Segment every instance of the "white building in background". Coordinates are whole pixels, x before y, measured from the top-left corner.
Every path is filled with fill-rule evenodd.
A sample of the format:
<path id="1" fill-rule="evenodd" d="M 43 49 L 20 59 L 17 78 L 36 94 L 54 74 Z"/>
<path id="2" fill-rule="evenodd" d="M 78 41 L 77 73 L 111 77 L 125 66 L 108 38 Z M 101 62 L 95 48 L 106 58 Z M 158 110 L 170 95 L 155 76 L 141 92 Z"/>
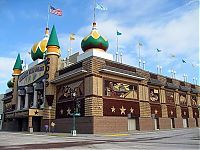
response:
<path id="1" fill-rule="evenodd" d="M 3 119 L 3 101 L 2 100 L 4 95 L 2 94 L 0 94 L 0 131 L 2 129 Z"/>

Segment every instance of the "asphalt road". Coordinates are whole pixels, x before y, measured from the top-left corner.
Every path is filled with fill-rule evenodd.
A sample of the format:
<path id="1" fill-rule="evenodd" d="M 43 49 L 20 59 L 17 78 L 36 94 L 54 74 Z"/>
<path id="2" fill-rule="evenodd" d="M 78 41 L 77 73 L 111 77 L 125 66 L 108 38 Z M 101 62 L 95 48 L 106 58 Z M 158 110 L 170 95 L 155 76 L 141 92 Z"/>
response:
<path id="1" fill-rule="evenodd" d="M 31 134 L 18 132 L 0 132 L 0 150 L 4 150 L 11 149 L 9 150 L 36 149 L 70 149 L 74 150 L 79 149 L 121 149 L 119 150 L 128 149 L 134 150 L 137 149 L 160 150 L 200 150 L 200 132 L 199 128 L 195 128 L 191 129 L 183 129 L 163 131 L 145 132 L 137 132 L 118 134 L 113 134 L 93 135 L 83 134 L 75 136 L 77 137 L 72 137 L 68 134 L 61 133 L 63 134 L 52 133 L 54 134 L 37 133 Z"/>

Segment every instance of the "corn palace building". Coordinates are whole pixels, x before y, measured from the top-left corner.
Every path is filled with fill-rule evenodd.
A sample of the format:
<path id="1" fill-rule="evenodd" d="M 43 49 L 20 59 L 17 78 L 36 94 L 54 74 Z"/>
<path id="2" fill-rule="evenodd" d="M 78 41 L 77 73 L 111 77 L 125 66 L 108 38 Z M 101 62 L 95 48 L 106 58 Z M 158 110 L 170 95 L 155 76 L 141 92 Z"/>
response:
<path id="1" fill-rule="evenodd" d="M 4 118 L 3 129 L 13 131 L 34 131 L 32 132 L 44 131 L 44 125 L 50 125 L 51 121 L 55 122 L 55 132 L 71 132 L 73 125 L 73 113 L 75 116 L 75 122 L 77 133 L 93 133 L 124 132 L 136 130 L 149 130 L 198 127 L 200 123 L 198 106 L 200 103 L 200 87 L 196 85 L 146 71 L 140 68 L 113 61 L 113 55 L 106 52 L 108 48 L 108 40 L 99 34 L 95 22 L 93 24 L 91 33 L 82 40 L 81 45 L 83 52 L 82 54 L 77 53 L 68 57 L 64 62 L 60 57 L 60 47 L 54 25 L 49 36 L 49 28 L 46 28 L 44 39 L 32 46 L 31 55 L 33 62 L 29 64 L 28 68 L 23 70 L 20 55 L 18 55 L 13 69 L 12 79 L 7 84 L 9 88 L 4 95 Z"/>

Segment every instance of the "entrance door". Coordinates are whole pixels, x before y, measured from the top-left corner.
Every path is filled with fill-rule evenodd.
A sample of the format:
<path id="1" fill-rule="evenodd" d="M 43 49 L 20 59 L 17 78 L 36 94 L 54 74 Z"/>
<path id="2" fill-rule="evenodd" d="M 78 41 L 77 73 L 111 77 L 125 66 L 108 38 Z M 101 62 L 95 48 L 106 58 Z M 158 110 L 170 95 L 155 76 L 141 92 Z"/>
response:
<path id="1" fill-rule="evenodd" d="M 198 124 L 198 118 L 195 118 L 196 126 L 196 127 L 200 126 Z"/>
<path id="2" fill-rule="evenodd" d="M 187 119 L 183 119 L 183 128 L 187 128 L 188 124 L 187 126 Z"/>
<path id="3" fill-rule="evenodd" d="M 128 131 L 136 130 L 137 129 L 136 126 L 136 119 L 128 119 Z"/>
<path id="4" fill-rule="evenodd" d="M 36 132 L 40 132 L 41 126 L 41 117 L 33 117 L 32 120 L 33 118 L 32 122 L 33 120 L 33 131 Z"/>
<path id="5" fill-rule="evenodd" d="M 155 130 L 159 130 L 159 119 L 157 118 L 154 119 L 154 124 Z"/>
<path id="6" fill-rule="evenodd" d="M 175 128 L 175 122 L 174 118 L 171 118 L 171 128 Z"/>

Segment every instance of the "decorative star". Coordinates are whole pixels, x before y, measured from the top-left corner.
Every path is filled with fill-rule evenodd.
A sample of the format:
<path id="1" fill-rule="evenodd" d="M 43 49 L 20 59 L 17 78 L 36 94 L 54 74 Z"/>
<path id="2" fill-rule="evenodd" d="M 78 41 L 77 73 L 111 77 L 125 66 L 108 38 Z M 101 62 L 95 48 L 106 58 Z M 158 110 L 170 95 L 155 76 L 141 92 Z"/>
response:
<path id="1" fill-rule="evenodd" d="M 131 106 L 130 112 L 133 113 L 134 110 Z"/>
<path id="2" fill-rule="evenodd" d="M 71 114 L 71 110 L 68 106 L 67 113 L 67 115 L 70 115 Z"/>
<path id="3" fill-rule="evenodd" d="M 37 110 L 34 112 L 36 116 L 37 115 L 38 115 L 39 112 Z"/>
<path id="4" fill-rule="evenodd" d="M 63 113 L 63 109 L 60 110 L 61 116 Z"/>
<path id="5" fill-rule="evenodd" d="M 120 115 L 125 114 L 126 109 L 122 106 L 122 108 L 120 108 L 121 113 L 122 114 Z"/>
<path id="6" fill-rule="evenodd" d="M 115 112 L 115 108 L 116 107 L 112 106 L 111 111 L 114 112 Z"/>
<path id="7" fill-rule="evenodd" d="M 172 114 L 170 115 L 173 115 L 173 111 L 169 112 Z"/>
<path id="8" fill-rule="evenodd" d="M 159 111 L 155 110 L 155 114 L 159 113 L 157 112 Z"/>

